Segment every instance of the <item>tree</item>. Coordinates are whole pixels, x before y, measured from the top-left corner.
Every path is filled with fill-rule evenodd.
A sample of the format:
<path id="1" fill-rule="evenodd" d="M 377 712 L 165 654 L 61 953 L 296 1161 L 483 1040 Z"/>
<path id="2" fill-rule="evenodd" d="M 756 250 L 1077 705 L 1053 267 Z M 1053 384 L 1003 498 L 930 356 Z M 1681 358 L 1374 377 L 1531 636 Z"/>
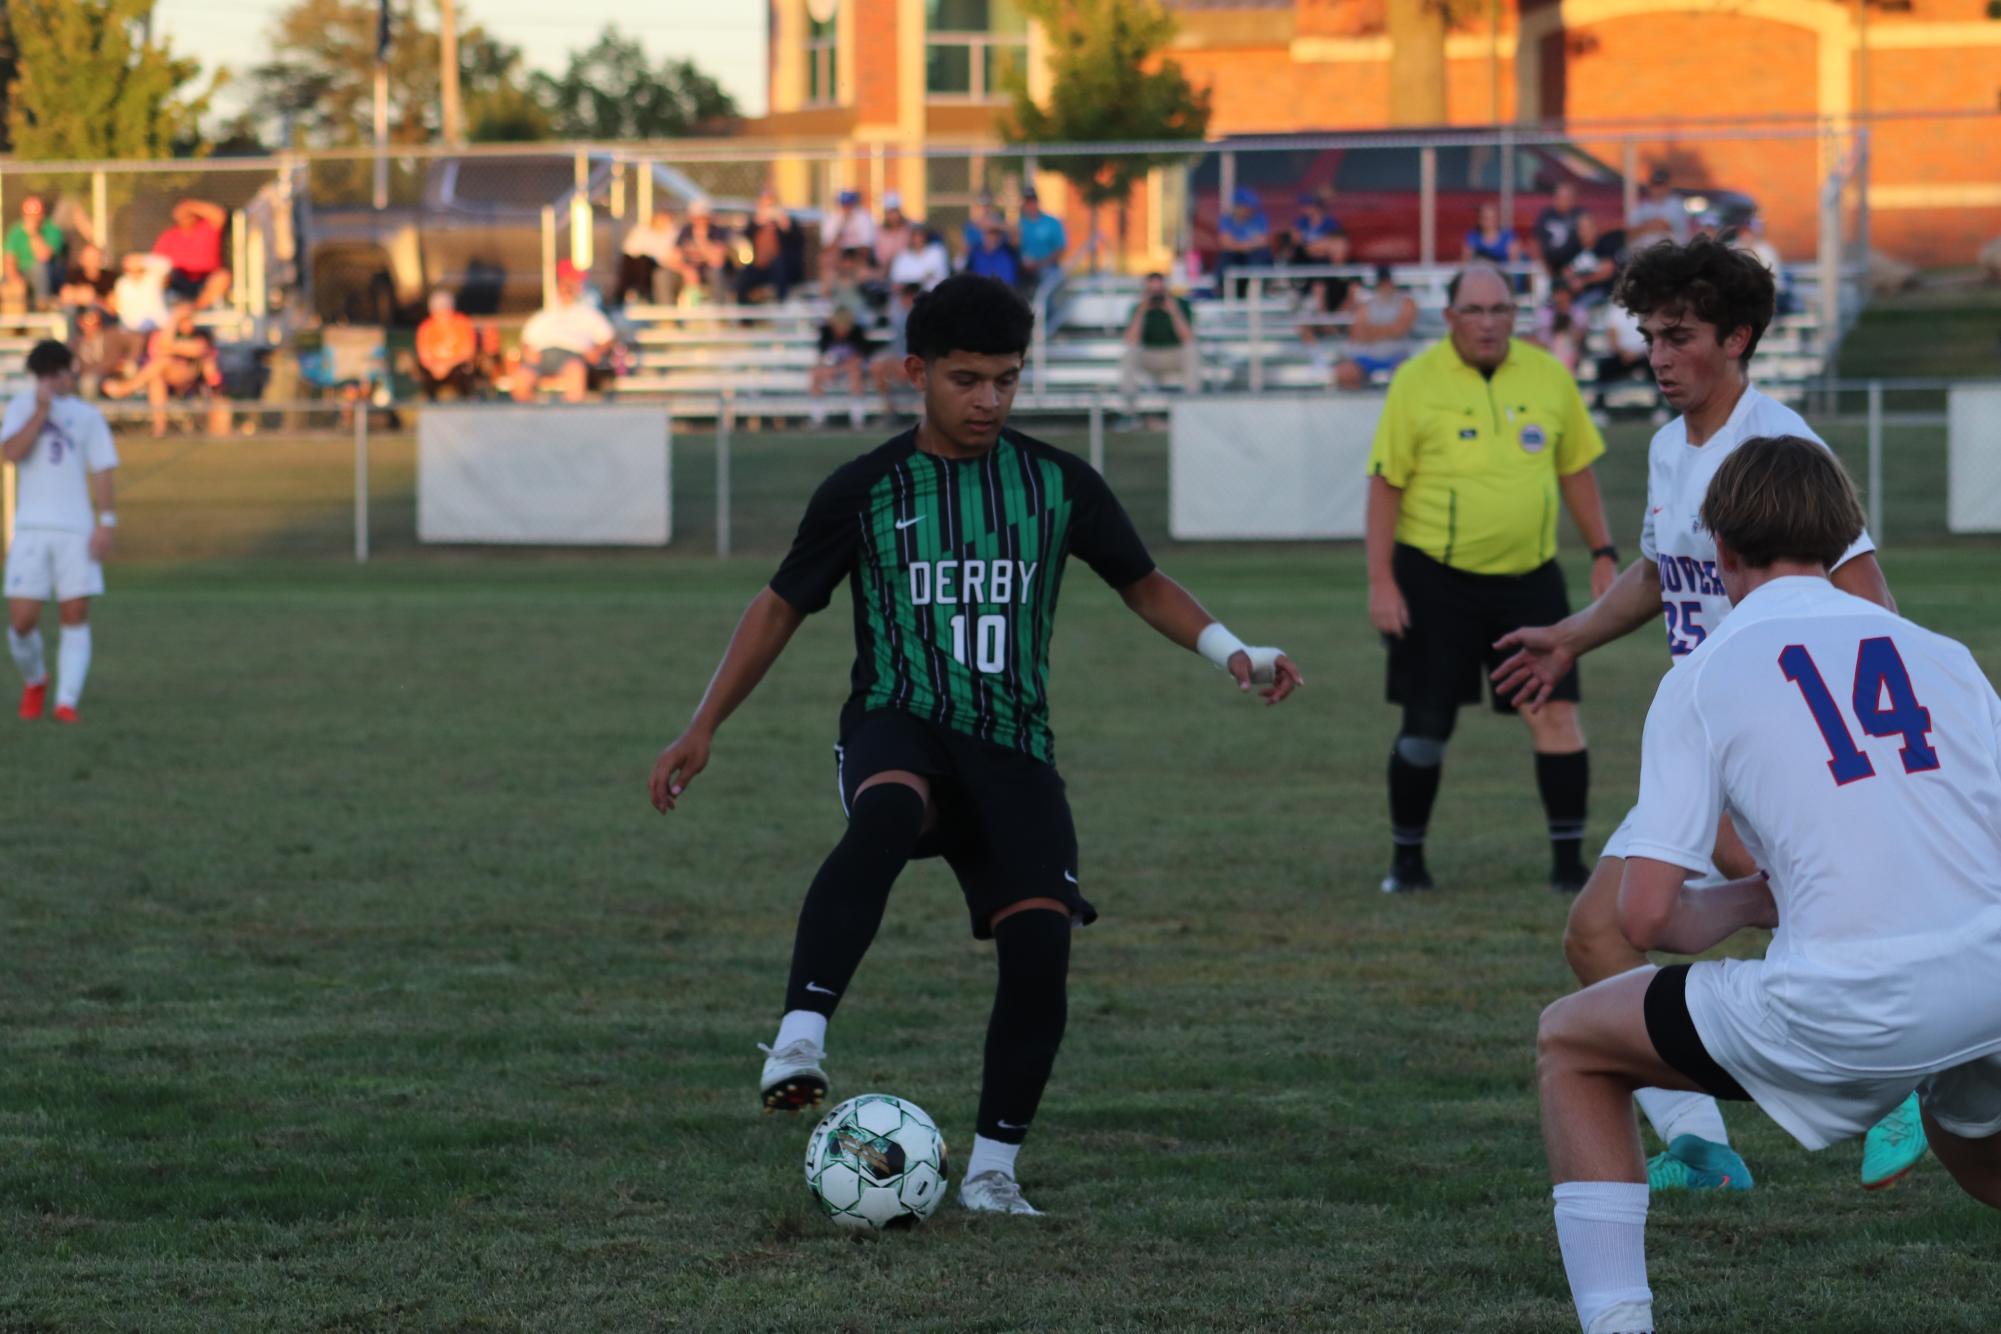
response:
<path id="1" fill-rule="evenodd" d="M 494 39 L 476 28 L 461 38 L 463 121 L 468 140 L 475 142 L 522 142 L 546 139 L 552 134 L 550 116 L 530 90 L 524 73 L 521 50 Z"/>
<path id="2" fill-rule="evenodd" d="M 167 42 L 153 40 L 146 25 L 154 0 L 7 0 L 14 66 L 8 87 L 7 124 L 12 150 L 20 158 L 44 160 L 157 158 L 200 151 L 199 122 L 221 77 L 212 78 L 206 90 L 194 95 L 184 90 L 201 72 L 198 61 L 174 56 Z"/>
<path id="3" fill-rule="evenodd" d="M 1045 106 L 1037 104 L 1028 91 L 1026 70 L 1017 70 L 1012 79 L 1012 115 L 1002 130 L 1011 143 L 1074 144 L 1203 139 L 1211 114 L 1210 92 L 1193 88 L 1177 62 L 1159 56 L 1175 34 L 1175 22 L 1157 0 L 1021 0 L 1025 15 L 1044 26 L 1052 46 L 1052 87 Z M 1110 202 L 1120 204 L 1120 240 L 1125 234 L 1125 205 L 1135 184 L 1153 167 L 1186 162 L 1177 154 L 1065 154 L 1048 164 L 1073 184 L 1092 211 L 1095 236 L 1097 209 Z"/>
<path id="4" fill-rule="evenodd" d="M 1444 125 L 1448 119 L 1446 76 L 1446 35 L 1454 17 L 1450 0 L 1388 0 L 1387 28 L 1391 43 L 1388 118 L 1391 125 Z"/>
<path id="5" fill-rule="evenodd" d="M 655 70 L 640 43 L 608 25 L 589 49 L 572 53 L 562 76 L 534 75 L 534 94 L 549 116 L 558 137 L 609 141 L 677 137 L 714 127 L 739 115 L 734 99 L 692 61 L 667 59 Z"/>

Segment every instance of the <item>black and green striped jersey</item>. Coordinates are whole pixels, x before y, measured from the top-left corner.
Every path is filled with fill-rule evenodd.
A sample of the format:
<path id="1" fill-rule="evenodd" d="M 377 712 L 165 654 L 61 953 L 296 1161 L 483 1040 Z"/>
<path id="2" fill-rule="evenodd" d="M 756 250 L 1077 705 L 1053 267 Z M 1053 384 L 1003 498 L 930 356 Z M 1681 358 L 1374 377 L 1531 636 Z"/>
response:
<path id="1" fill-rule="evenodd" d="M 1048 711 L 1048 653 L 1064 565 L 1073 552 L 1114 588 L 1124 588 L 1152 571 L 1155 565 L 1123 509 L 1098 473 L 1076 456 L 1009 430 L 980 458 L 951 460 L 917 450 L 915 429 L 834 471 L 811 500 L 790 551 L 770 587 L 803 614 L 823 609 L 843 579 L 852 590 L 857 652 L 843 725 L 871 709 L 899 709 L 958 731 L 1054 762 Z"/>

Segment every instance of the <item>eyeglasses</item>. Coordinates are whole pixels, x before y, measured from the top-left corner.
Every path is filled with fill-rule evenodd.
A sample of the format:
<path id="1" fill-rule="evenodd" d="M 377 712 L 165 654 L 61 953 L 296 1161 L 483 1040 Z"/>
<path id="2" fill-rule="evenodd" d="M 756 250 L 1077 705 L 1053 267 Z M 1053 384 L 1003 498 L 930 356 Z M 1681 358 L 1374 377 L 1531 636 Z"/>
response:
<path id="1" fill-rule="evenodd" d="M 1460 317 L 1476 319 L 1490 318 L 1492 319 L 1513 318 L 1518 310 L 1518 305 L 1511 303 L 1488 306 L 1457 306 L 1453 309 Z"/>

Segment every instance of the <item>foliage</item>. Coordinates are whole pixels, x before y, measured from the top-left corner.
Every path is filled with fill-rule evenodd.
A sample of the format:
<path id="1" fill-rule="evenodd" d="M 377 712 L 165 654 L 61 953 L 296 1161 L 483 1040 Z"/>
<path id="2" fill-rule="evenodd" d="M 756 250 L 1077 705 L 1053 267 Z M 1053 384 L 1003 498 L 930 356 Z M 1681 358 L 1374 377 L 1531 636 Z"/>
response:
<path id="1" fill-rule="evenodd" d="M 534 75 L 534 94 L 546 111 L 555 134 L 566 139 L 627 140 L 685 136 L 734 118 L 739 112 L 732 97 L 691 61 L 670 59 L 652 67 L 641 44 L 608 25 L 591 47 L 572 53 L 562 76 Z"/>
<path id="2" fill-rule="evenodd" d="M 176 56 L 166 41 L 151 38 L 145 22 L 153 8 L 153 0 L 8 0 L 14 66 L 8 90 L 7 127 L 13 154 L 31 160 L 146 159 L 200 151 L 199 121 L 220 81 L 212 78 L 206 90 L 196 93 L 186 90 L 201 72 L 198 60 Z"/>
<path id="3" fill-rule="evenodd" d="M 1212 112 L 1209 90 L 1193 88 L 1178 63 L 1160 56 L 1176 31 L 1174 21 L 1157 0 L 1022 0 L 1023 13 L 1042 24 L 1050 39 L 1052 82 L 1046 105 L 1039 105 L 1030 94 L 1025 69 L 1013 74 L 1011 121 L 1003 129 L 1012 143 L 1069 144 L 1203 139 Z M 1046 165 L 1067 177 L 1091 207 L 1126 199 L 1135 183 L 1152 167 L 1183 160 L 1179 155 L 1121 154 L 1052 157 Z"/>

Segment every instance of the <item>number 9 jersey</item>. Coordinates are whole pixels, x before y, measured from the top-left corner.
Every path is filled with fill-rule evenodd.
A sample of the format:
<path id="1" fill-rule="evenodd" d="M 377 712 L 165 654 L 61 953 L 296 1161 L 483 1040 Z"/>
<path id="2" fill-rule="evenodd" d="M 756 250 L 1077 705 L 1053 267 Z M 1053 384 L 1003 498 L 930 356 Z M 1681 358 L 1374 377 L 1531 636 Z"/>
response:
<path id="1" fill-rule="evenodd" d="M 836 470 L 816 492 L 771 589 L 806 615 L 824 609 L 843 580 L 851 585 L 856 643 L 851 694 L 843 715 L 843 733 L 865 712 L 897 710 L 1053 765 L 1054 755 L 1048 712 L 1048 653 L 1064 565 L 1073 552 L 1118 590 L 1153 572 L 1154 563 L 1109 487 L 1087 462 L 1010 429 L 982 456 L 952 460 L 918 450 L 914 429 Z"/>
<path id="2" fill-rule="evenodd" d="M 1685 420 L 1678 417 L 1657 431 L 1649 447 L 1648 497 L 1640 542 L 1641 553 L 1657 563 L 1669 652 L 1675 659 L 1689 653 L 1720 626 L 1732 607 L 1717 571 L 1715 541 L 1700 521 L 1700 510 L 1712 478 L 1725 459 L 1746 439 L 1790 435 L 1825 444 L 1795 411 L 1747 385 L 1726 425 L 1701 446 L 1689 445 Z M 1842 563 L 1876 549 L 1866 530 L 1842 557 Z"/>

